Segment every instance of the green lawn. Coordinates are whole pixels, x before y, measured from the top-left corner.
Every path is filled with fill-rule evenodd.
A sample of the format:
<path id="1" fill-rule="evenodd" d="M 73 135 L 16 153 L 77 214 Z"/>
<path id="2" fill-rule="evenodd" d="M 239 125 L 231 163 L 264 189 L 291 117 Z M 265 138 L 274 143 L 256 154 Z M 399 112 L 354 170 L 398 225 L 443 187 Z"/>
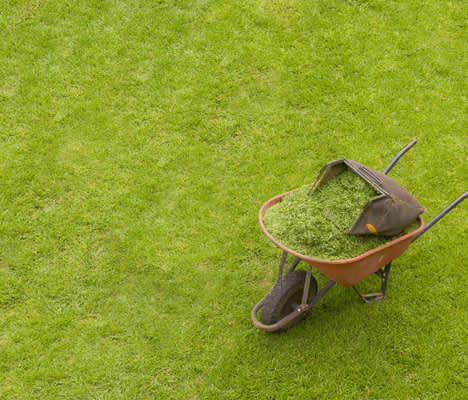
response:
<path id="1" fill-rule="evenodd" d="M 313 181 L 321 165 L 345 156 L 381 171 L 395 154 L 415 136 L 419 142 L 390 173 L 427 208 L 426 221 L 467 189 L 468 116 L 467 93 L 468 48 L 465 1 L 319 0 L 196 1 L 114 0 L 2 0 L 0 12 L 0 399 L 462 399 L 468 391 L 467 356 L 467 203 L 461 204 L 394 262 L 385 301 L 365 306 L 350 288 L 334 287 L 302 323 L 283 334 L 268 334 L 252 327 L 249 311 L 271 287 L 281 254 L 261 232 L 256 219 L 260 205 L 272 196 Z M 373 291 L 378 282 L 371 277 L 360 285 Z"/>

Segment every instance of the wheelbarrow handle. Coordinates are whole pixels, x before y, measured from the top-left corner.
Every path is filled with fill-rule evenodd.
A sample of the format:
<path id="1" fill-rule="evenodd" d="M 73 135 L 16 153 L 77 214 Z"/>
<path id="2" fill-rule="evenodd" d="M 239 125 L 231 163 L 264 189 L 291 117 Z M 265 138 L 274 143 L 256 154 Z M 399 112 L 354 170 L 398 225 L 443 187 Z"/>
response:
<path id="1" fill-rule="evenodd" d="M 400 158 L 412 147 L 416 144 L 417 140 L 415 139 L 414 139 L 409 143 L 401 150 L 397 153 L 397 154 L 391 161 L 384 170 L 383 172 L 386 176 Z"/>
<path id="2" fill-rule="evenodd" d="M 468 191 L 466 191 L 450 204 L 443 210 L 433 218 L 430 222 L 425 225 L 422 231 L 421 231 L 413 237 L 412 242 L 413 242 L 417 239 L 429 229 L 443 217 L 460 203 L 465 199 L 468 197 Z"/>
<path id="3" fill-rule="evenodd" d="M 417 239 L 454 208 L 455 207 L 466 198 L 468 197 L 468 191 L 467 191 L 461 195 L 450 204 L 443 210 L 438 214 L 428 223 L 424 227 L 418 234 L 414 236 L 412 242 L 413 242 Z M 383 173 L 387 175 L 399 159 L 412 147 L 416 144 L 417 140 L 413 138 L 413 140 L 400 150 L 387 166 L 384 170 Z"/>

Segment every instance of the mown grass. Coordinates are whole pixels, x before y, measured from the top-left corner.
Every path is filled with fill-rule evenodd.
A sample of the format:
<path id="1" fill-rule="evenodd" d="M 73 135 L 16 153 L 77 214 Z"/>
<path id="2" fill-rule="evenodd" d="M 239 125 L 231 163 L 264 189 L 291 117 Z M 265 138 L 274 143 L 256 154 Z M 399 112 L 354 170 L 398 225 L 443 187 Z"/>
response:
<path id="1" fill-rule="evenodd" d="M 264 200 L 310 181 L 325 162 L 345 156 L 379 170 L 414 136 L 419 142 L 391 172 L 427 208 L 426 221 L 467 188 L 466 17 L 462 1 L 200 1 L 80 0 L 64 2 L 6 0 L 0 6 L 0 394 L 1 399 L 151 399 L 422 398 L 459 399 L 466 394 L 466 288 L 464 274 L 467 263 L 466 204 L 460 205 L 393 263 L 387 298 L 377 305 L 364 306 L 350 289 L 335 287 L 299 326 L 279 336 L 254 330 L 249 319 L 249 311 L 271 286 L 280 254 L 261 234 L 255 217 Z M 376 283 L 371 277 L 362 286 L 372 291 Z"/>

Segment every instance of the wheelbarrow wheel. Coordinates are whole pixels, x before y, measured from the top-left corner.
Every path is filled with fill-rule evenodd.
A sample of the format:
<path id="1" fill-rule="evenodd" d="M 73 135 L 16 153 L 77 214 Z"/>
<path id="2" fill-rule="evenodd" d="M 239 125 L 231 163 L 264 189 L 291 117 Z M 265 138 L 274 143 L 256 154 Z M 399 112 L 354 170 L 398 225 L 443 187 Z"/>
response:
<path id="1" fill-rule="evenodd" d="M 290 272 L 277 284 L 272 288 L 263 305 L 260 315 L 260 319 L 264 324 L 269 325 L 276 323 L 294 310 L 297 306 L 301 304 L 306 276 L 306 271 L 299 270 Z M 317 282 L 312 275 L 308 295 L 308 301 L 312 300 L 315 296 L 317 292 Z M 282 330 L 288 329 L 302 320 L 306 314 L 301 314 L 289 325 Z"/>

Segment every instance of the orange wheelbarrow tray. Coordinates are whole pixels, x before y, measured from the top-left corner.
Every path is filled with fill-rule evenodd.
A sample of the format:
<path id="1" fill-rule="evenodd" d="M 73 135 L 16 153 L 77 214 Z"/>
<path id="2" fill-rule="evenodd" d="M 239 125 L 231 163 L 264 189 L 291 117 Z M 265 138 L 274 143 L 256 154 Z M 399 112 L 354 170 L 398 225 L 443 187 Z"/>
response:
<path id="1" fill-rule="evenodd" d="M 261 229 L 268 239 L 283 251 L 282 257 L 274 286 L 251 311 L 251 319 L 256 328 L 270 332 L 284 331 L 296 324 L 305 317 L 310 308 L 320 300 L 330 288 L 337 284 L 347 287 L 352 287 L 362 300 L 367 303 L 372 303 L 384 299 L 390 270 L 391 262 L 405 252 L 409 245 L 423 234 L 458 204 L 468 196 L 468 191 L 461 195 L 429 222 L 426 226 L 419 216 L 419 225 L 417 229 L 358 256 L 349 259 L 337 260 L 326 260 L 303 255 L 285 246 L 274 238 L 266 229 L 263 223 L 263 217 L 266 211 L 291 192 L 290 191 L 274 197 L 264 203 L 259 212 L 258 219 Z M 375 273 L 381 280 L 380 291 L 374 293 L 362 294 L 355 285 L 362 280 Z M 317 282 L 312 275 L 312 267 L 330 279 L 317 293 Z M 397 154 L 384 171 L 387 174 L 400 157 L 415 144 L 414 140 Z M 288 254 L 295 257 L 283 277 L 283 272 Z M 300 261 L 304 261 L 307 265 L 307 271 L 295 270 Z M 259 322 L 256 314 L 261 310 Z"/>

